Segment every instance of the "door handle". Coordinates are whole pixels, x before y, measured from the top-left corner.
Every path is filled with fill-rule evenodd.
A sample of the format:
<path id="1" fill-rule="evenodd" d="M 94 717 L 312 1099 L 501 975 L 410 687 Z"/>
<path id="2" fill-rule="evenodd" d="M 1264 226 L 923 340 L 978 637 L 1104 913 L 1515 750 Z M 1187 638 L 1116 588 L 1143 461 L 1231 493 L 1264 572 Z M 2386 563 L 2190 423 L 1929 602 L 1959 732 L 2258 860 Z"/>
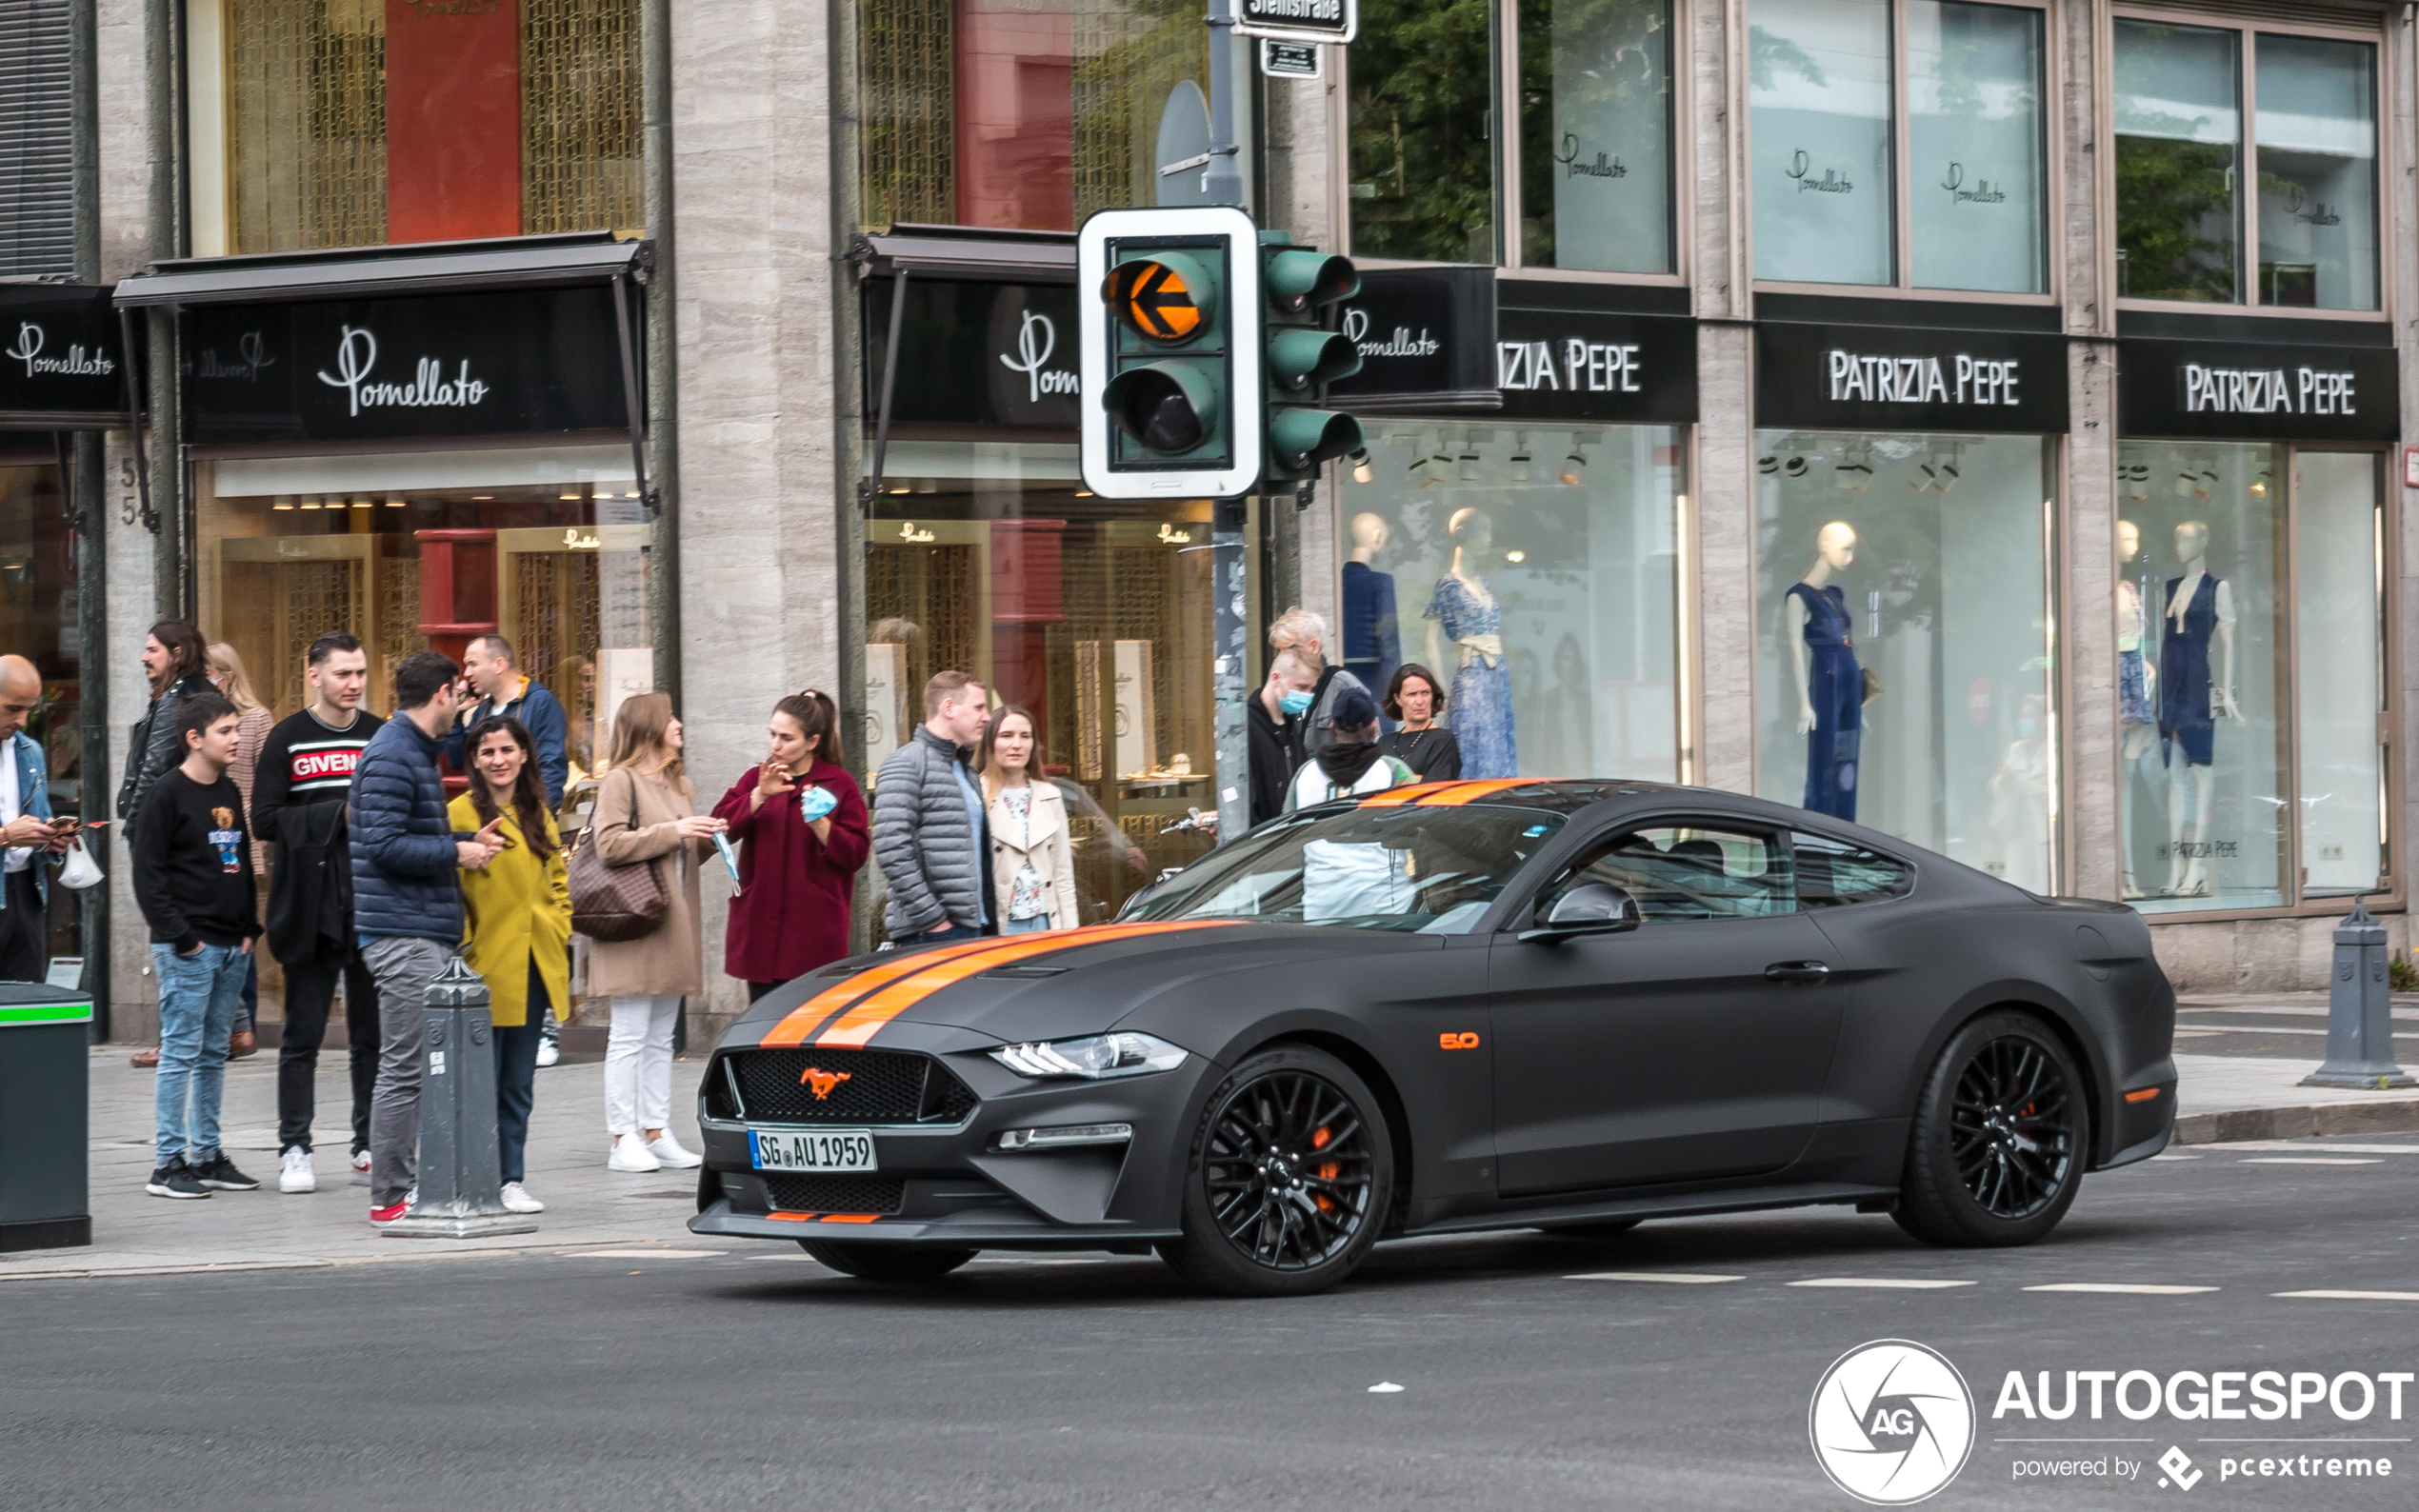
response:
<path id="1" fill-rule="evenodd" d="M 1827 964 L 1817 961 L 1780 962 L 1769 965 L 1764 972 L 1767 979 L 1777 983 L 1803 984 L 1820 983 L 1828 979 L 1830 969 Z"/>

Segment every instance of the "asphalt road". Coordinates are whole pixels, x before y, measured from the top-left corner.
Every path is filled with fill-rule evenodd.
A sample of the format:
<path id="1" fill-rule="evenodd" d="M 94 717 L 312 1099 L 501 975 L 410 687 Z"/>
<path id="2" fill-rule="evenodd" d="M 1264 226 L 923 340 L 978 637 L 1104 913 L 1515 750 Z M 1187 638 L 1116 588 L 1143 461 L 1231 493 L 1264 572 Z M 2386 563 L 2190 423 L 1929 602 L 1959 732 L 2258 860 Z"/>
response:
<path id="1" fill-rule="evenodd" d="M 2309 994 L 2309 1000 L 2265 1004 L 2236 999 L 2215 1000 L 2185 998 L 2178 1006 L 2175 1050 L 2197 1055 L 2230 1055 L 2309 1060 L 2314 1064 L 2327 1057 L 2329 1010 Z M 2396 1056 L 2407 1066 L 2419 1063 L 2419 1001 L 2398 996 L 2391 1010 Z"/>
<path id="2" fill-rule="evenodd" d="M 1873 1339 L 1905 1338 L 1941 1351 L 1969 1383 L 1979 1431 L 1962 1473 L 1927 1506 L 2089 1508 L 2177 1498 L 2206 1505 L 2410 1507 L 2419 1479 L 2419 1383 L 2349 1423 L 2314 1403 L 2300 1421 L 2066 1420 L 1994 1415 L 2009 1372 L 2135 1371 L 2392 1372 L 2419 1370 L 2419 1137 L 2279 1147 L 2207 1146 L 2093 1180 L 2054 1239 L 2025 1252 L 1945 1252 L 1915 1247 L 1887 1221 L 1831 1210 L 1650 1224 L 1617 1242 L 1584 1243 L 1527 1234 L 1389 1245 L 1353 1284 L 1320 1298 L 1269 1304 L 1196 1298 L 1148 1259 L 985 1260 L 929 1291 L 886 1291 L 831 1275 L 792 1250 L 667 1234 L 667 1254 L 430 1261 L 352 1269 L 0 1283 L 0 1506 L 47 1509 L 657 1508 L 1853 1508 L 1823 1476 L 1809 1442 L 1809 1401 L 1833 1359 Z M 2220 1478 L 2222 1458 L 2309 1454 L 2309 1445 L 2213 1443 L 2250 1437 L 2386 1441 L 2319 1450 L 2393 1461 L 2387 1480 Z M 2108 1462 L 2112 1476 L 2018 1481 L 2020 1460 Z M 2179 1295 L 2026 1290 L 2074 1284 L 2216 1287 Z M 2410 1302 L 2277 1297 L 2309 1289 L 2405 1291 Z M 2190 1458 L 2191 1489 L 2156 1484 L 2170 1445 Z M 1733 1280 L 1579 1280 L 1603 1273 Z"/>

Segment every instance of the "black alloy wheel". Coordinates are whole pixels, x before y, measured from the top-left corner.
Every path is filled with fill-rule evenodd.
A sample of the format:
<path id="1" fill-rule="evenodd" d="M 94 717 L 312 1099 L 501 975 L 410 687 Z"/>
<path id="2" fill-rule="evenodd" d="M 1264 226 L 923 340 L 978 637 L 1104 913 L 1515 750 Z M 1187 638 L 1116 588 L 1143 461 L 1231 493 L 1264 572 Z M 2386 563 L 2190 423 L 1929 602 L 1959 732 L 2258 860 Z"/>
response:
<path id="1" fill-rule="evenodd" d="M 2087 1161 L 2089 1119 L 2080 1073 L 2062 1043 L 2043 1023 L 2026 1014 L 2003 1012 L 1987 1015 L 1960 1031 L 1942 1051 L 1919 1100 L 1896 1218 L 1909 1234 L 1931 1243 L 1962 1246 L 2028 1244 L 2051 1231 L 2074 1200 Z"/>
<path id="2" fill-rule="evenodd" d="M 1190 1281 L 1209 1289 L 1238 1295 L 1296 1296 L 1331 1286 L 1359 1265 L 1378 1238 L 1392 1189 L 1392 1150 L 1376 1100 L 1351 1069 L 1318 1049 L 1287 1045 L 1248 1058 L 1213 1090 L 1191 1146 L 1184 1195 L 1184 1239 L 1161 1245 L 1162 1258 Z"/>
<path id="3" fill-rule="evenodd" d="M 970 1248 L 936 1247 L 899 1243 L 799 1240 L 800 1246 L 820 1264 L 858 1279 L 879 1283 L 910 1283 L 936 1281 L 971 1261 L 978 1252 Z"/>

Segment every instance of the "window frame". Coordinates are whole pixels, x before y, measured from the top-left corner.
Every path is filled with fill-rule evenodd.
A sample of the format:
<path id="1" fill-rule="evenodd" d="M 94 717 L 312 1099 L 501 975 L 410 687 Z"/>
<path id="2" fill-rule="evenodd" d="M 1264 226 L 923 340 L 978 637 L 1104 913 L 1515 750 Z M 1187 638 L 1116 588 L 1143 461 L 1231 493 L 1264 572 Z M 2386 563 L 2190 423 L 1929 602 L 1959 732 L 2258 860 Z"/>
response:
<path id="1" fill-rule="evenodd" d="M 1589 863 L 1598 849 L 1625 836 L 1659 828 L 1700 828 L 1761 839 L 1770 854 L 1782 858 L 1791 873 L 1788 894 L 1790 906 L 1785 913 L 1763 915 L 1743 914 L 1698 919 L 1644 918 L 1641 925 L 1707 924 L 1789 916 L 1809 912 L 1799 904 L 1796 885 L 1795 858 L 1787 825 L 1759 818 L 1681 810 L 1629 814 L 1613 819 L 1573 844 L 1563 860 L 1545 872 L 1527 895 L 1516 901 L 1491 932 L 1506 935 L 1545 923 L 1537 914 L 1559 886 Z"/>
<path id="2" fill-rule="evenodd" d="M 2052 230 L 2066 198 L 2063 62 L 2051 0 L 1969 0 L 1973 3 L 2035 12 L 2041 20 L 2043 67 L 2039 106 L 2043 200 L 2041 221 L 2035 229 L 2045 275 L 2043 290 L 2033 293 L 1921 287 L 1912 283 L 1911 179 L 1906 0 L 1890 0 L 1892 190 L 1890 241 L 1895 280 L 1888 284 L 1841 284 L 1755 277 L 1753 184 L 1745 180 L 1751 155 L 1752 112 L 1746 83 L 1746 51 L 1753 0 L 1742 0 L 1740 34 L 1734 39 L 1733 63 L 1740 80 L 1737 106 L 1740 140 L 1735 163 L 1743 178 L 1735 201 L 1739 212 L 1742 265 L 1757 292 L 1800 293 L 1842 297 L 2054 307 L 2064 303 L 2064 256 Z"/>
<path id="3" fill-rule="evenodd" d="M 2109 151 L 2098 155 L 2100 221 L 2109 229 L 2099 251 L 2100 271 L 2114 308 L 2274 319 L 2383 322 L 2394 320 L 2394 217 L 2389 204 L 2396 157 L 2391 109 L 2385 91 L 2390 82 L 2385 28 L 2368 30 L 2323 24 L 2257 20 L 2150 4 L 2124 3 L 2109 8 L 2095 40 L 2099 56 L 2093 104 L 2098 118 L 2108 124 L 2099 136 Z M 2239 277 L 2250 299 L 2224 304 L 2136 297 L 2113 293 L 2120 287 L 2115 226 L 2114 30 L 2118 19 L 2227 31 L 2235 34 L 2241 92 L 2236 106 L 2240 126 Z M 2259 301 L 2259 222 L 2257 96 L 2257 38 L 2263 34 L 2362 43 L 2370 49 L 2372 100 L 2377 117 L 2372 121 L 2375 240 L 2371 249 L 2379 299 L 2375 309 L 2275 305 Z"/>

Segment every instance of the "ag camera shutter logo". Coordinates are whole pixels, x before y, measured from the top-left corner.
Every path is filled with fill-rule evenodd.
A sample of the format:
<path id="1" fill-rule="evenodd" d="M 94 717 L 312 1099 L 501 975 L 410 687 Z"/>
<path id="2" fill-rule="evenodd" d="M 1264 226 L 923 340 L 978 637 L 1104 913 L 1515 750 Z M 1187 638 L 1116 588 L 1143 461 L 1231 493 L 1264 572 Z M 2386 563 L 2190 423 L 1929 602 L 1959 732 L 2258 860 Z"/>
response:
<path id="1" fill-rule="evenodd" d="M 1909 1341 L 1883 1340 L 1866 1343 L 1835 1360 L 1817 1384 L 1809 1409 L 1809 1439 L 1818 1462 L 1831 1481 L 1849 1495 L 1874 1505 L 1895 1506 L 1923 1502 L 1950 1483 L 1965 1466 L 1977 1436 L 1977 1417 L 1971 1394 L 1957 1368 L 1937 1351 Z"/>

